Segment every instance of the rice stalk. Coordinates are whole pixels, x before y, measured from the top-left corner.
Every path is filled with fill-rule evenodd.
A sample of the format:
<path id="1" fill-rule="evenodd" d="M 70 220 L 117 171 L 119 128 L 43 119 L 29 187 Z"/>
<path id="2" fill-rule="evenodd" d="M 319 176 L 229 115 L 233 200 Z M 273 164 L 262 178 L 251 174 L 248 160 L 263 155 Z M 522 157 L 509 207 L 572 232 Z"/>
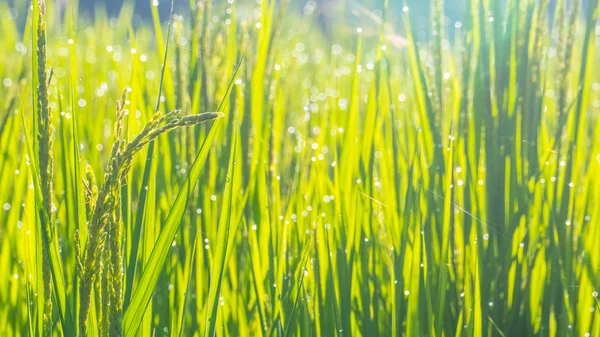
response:
<path id="1" fill-rule="evenodd" d="M 45 301 L 44 310 L 44 334 L 49 337 L 52 333 L 53 328 L 52 311 L 52 274 L 51 270 L 48 243 L 52 237 L 53 229 L 53 171 L 53 136 L 52 113 L 49 107 L 48 94 L 49 79 L 47 75 L 46 62 L 46 22 L 42 20 L 45 13 L 45 2 L 40 0 L 39 5 L 40 10 L 38 17 L 37 42 L 37 71 L 38 81 L 37 95 L 38 99 L 37 103 L 38 129 L 38 157 L 40 180 L 43 202 L 43 207 L 47 215 L 48 222 L 42 224 L 41 232 L 49 240 L 43 240 L 42 266 L 44 281 L 44 297 Z"/>
<path id="2" fill-rule="evenodd" d="M 80 318 L 79 336 L 87 335 L 87 325 L 94 283 L 103 267 L 102 261 L 108 261 L 109 266 L 105 275 L 108 288 L 108 298 L 104 297 L 106 292 L 103 285 L 102 293 L 107 305 L 103 311 L 103 322 L 109 321 L 108 336 L 119 336 L 123 334 L 122 320 L 123 316 L 123 267 L 121 243 L 122 237 L 122 228 L 120 212 L 121 189 L 120 184 L 129 171 L 133 157 L 146 145 L 160 135 L 178 128 L 196 125 L 205 122 L 221 117 L 222 113 L 211 112 L 181 117 L 178 110 L 163 115 L 158 111 L 138 135 L 128 144 L 122 137 L 123 122 L 126 91 L 124 91 L 121 100 L 117 102 L 117 118 L 111 155 L 105 169 L 104 180 L 99 192 L 89 226 L 88 240 L 86 246 L 82 264 L 84 268 L 80 280 Z M 102 255 L 106 254 L 103 260 Z"/>

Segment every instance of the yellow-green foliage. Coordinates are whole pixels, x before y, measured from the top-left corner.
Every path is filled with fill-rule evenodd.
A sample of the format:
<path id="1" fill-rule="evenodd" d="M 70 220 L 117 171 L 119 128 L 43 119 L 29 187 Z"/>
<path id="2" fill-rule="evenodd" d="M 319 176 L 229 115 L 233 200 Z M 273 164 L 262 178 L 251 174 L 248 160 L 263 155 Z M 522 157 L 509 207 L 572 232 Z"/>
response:
<path id="1" fill-rule="evenodd" d="M 110 18 L 101 4 L 95 8 L 94 19 L 76 17 L 78 1 L 46 1 L 43 10 L 24 1 L 0 1 L 0 272 L 0 336 L 136 336 L 600 336 L 600 307 L 597 300 L 600 275 L 600 75 L 596 46 L 599 42 L 598 1 L 462 0 L 459 22 L 446 17 L 457 1 L 431 0 L 428 24 L 408 6 L 383 1 L 379 12 L 369 10 L 373 2 L 350 2 L 333 10 L 354 13 L 361 26 L 341 15 L 324 30 L 317 29 L 320 1 L 189 1 L 164 23 L 150 0 L 152 19 L 137 25 L 132 1 L 126 1 L 116 18 Z"/>

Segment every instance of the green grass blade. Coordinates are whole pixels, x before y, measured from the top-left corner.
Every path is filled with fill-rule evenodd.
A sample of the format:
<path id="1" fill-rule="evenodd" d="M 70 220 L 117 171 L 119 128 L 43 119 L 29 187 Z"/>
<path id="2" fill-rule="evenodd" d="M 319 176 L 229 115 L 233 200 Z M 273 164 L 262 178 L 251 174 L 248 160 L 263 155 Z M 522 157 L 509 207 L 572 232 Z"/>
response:
<path id="1" fill-rule="evenodd" d="M 212 275 L 208 300 L 208 305 L 205 336 L 210 337 L 215 336 L 217 327 L 217 319 L 219 300 L 219 296 L 226 267 L 229 246 L 230 232 L 232 226 L 233 210 L 234 186 L 238 183 L 236 177 L 236 166 L 237 130 L 234 130 L 234 132 L 230 156 L 226 187 L 221 208 L 221 215 L 218 226 L 218 238 L 215 256 L 212 267 Z M 233 225 L 234 229 L 238 226 Z"/>
<path id="2" fill-rule="evenodd" d="M 124 333 L 126 337 L 135 336 L 135 335 L 144 315 L 147 306 L 150 301 L 163 266 L 176 234 L 193 190 L 196 185 L 201 172 L 218 129 L 221 123 L 218 119 L 213 125 L 202 145 L 192 166 L 188 175 L 173 204 L 160 234 L 153 249 L 147 264 L 141 277 L 132 295 L 130 305 L 126 308 L 124 316 Z"/>

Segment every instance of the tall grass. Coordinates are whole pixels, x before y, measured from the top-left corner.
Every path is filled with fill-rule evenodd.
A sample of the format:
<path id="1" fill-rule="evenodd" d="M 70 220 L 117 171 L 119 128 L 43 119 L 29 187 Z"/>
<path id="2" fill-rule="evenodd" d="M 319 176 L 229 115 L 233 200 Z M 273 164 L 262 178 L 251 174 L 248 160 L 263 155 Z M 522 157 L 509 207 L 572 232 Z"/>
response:
<path id="1" fill-rule="evenodd" d="M 549 0 L 464 1 L 460 20 L 446 18 L 455 1 L 431 0 L 427 25 L 413 7 L 384 1 L 379 12 L 369 10 L 371 3 L 349 4 L 339 10 L 356 13 L 356 23 L 341 15 L 326 35 L 314 27 L 319 4 L 289 1 L 189 2 L 189 10 L 171 12 L 168 24 L 160 21 L 159 8 L 150 3 L 153 22 L 136 23 L 134 6 L 127 0 L 116 18 L 110 18 L 102 6 L 96 7 L 93 21 L 77 17 L 79 3 L 71 1 L 62 9 L 52 0 L 43 7 L 0 0 L 0 45 L 5 51 L 0 58 L 0 224 L 0 336 L 495 336 L 600 336 L 599 304 L 600 256 L 596 243 L 600 236 L 600 181 L 600 79 L 595 48 L 599 38 L 597 1 L 558 0 L 553 8 Z"/>

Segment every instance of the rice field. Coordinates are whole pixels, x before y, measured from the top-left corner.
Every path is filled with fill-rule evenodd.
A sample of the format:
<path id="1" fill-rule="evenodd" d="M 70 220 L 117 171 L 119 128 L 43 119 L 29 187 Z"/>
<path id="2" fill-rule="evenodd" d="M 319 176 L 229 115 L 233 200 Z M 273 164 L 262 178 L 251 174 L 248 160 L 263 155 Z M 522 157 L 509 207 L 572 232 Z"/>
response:
<path id="1" fill-rule="evenodd" d="M 0 305 L 0 336 L 337 336 L 600 336 L 600 248 L 600 56 L 595 49 L 600 40 L 597 0 L 433 0 L 418 14 L 413 1 L 330 1 L 331 18 L 323 20 L 326 1 L 284 0 L 170 1 L 148 1 L 151 17 L 140 18 L 132 0 L 110 13 L 100 2 L 91 13 L 79 14 L 79 1 L 0 1 Z"/>

